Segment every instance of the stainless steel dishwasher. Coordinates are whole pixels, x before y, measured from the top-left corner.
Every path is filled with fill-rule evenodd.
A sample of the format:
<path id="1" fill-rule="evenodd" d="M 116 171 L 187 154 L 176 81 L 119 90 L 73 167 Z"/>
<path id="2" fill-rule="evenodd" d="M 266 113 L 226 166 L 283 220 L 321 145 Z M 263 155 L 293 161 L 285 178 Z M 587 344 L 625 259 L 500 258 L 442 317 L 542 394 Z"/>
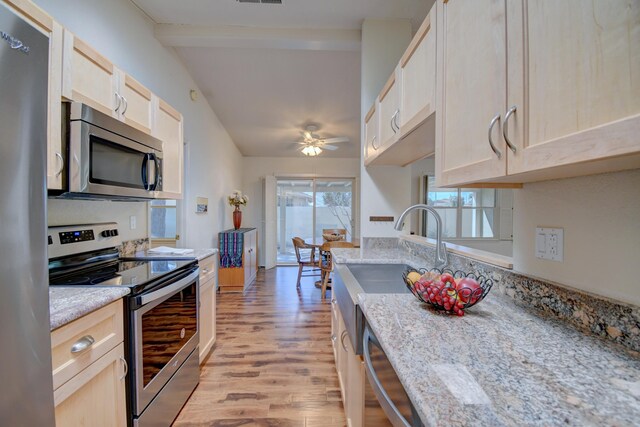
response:
<path id="1" fill-rule="evenodd" d="M 365 384 L 364 426 L 423 427 L 422 423 L 385 353 L 382 349 L 376 337 L 367 324 L 363 336 L 363 355 L 366 375 Z"/>

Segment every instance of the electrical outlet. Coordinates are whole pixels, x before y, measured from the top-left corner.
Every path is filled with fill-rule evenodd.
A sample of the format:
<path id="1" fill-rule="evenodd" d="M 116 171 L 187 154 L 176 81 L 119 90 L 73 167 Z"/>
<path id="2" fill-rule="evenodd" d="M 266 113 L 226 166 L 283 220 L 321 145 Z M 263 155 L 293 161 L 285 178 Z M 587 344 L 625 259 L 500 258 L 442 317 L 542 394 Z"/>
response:
<path id="1" fill-rule="evenodd" d="M 550 228 L 536 227 L 536 258 L 562 262 L 563 260 L 563 229 L 559 228 Z"/>
<path id="2" fill-rule="evenodd" d="M 136 229 L 137 224 L 137 220 L 136 216 L 130 216 L 130 229 L 132 230 Z"/>

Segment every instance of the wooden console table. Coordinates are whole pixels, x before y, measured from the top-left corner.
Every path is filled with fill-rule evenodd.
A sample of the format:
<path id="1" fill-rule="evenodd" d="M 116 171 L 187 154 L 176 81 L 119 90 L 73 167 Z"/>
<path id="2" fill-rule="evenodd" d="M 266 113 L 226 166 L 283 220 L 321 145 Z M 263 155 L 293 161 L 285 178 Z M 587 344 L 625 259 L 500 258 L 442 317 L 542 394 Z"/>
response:
<path id="1" fill-rule="evenodd" d="M 241 228 L 237 230 L 231 229 L 219 233 L 220 264 L 218 277 L 219 285 L 219 289 L 221 293 L 232 292 L 244 292 L 252 286 L 255 281 L 258 267 L 257 250 L 257 230 L 254 228 Z"/>

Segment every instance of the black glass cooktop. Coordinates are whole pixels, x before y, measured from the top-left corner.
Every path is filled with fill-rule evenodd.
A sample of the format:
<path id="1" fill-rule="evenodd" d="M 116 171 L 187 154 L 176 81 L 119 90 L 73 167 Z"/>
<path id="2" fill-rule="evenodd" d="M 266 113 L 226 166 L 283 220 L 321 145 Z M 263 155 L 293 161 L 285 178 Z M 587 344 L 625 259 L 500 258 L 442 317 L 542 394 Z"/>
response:
<path id="1" fill-rule="evenodd" d="M 194 264 L 194 260 L 146 260 L 128 261 L 114 260 L 114 261 L 91 268 L 91 267 L 71 272 L 61 272 L 50 275 L 49 285 L 54 286 L 107 286 L 111 287 L 115 286 L 134 287 L 152 282 L 189 265 Z"/>

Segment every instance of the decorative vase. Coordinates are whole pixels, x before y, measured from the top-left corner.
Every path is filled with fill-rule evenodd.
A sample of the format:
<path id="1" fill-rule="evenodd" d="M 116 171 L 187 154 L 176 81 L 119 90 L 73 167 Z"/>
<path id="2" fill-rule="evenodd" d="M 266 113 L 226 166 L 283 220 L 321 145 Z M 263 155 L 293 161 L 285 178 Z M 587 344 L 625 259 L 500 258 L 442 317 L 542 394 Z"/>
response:
<path id="1" fill-rule="evenodd" d="M 242 217 L 242 212 L 239 207 L 240 206 L 236 206 L 234 211 L 233 212 L 233 221 L 234 229 L 239 229 L 241 225 Z"/>

